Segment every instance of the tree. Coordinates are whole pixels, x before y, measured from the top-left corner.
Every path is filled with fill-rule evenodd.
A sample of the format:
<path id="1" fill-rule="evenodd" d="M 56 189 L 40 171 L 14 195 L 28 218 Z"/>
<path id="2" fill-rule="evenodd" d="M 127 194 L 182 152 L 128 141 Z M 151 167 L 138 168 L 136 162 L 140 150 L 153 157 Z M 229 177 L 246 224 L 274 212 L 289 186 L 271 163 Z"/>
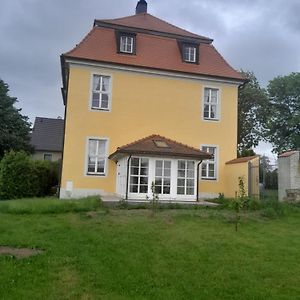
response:
<path id="1" fill-rule="evenodd" d="M 270 81 L 267 88 L 270 101 L 271 114 L 270 113 L 267 125 L 266 138 L 273 146 L 273 152 L 279 153 L 287 150 L 300 148 L 300 73 L 291 73 L 290 75 L 284 76 L 279 76 Z"/>
<path id="2" fill-rule="evenodd" d="M 31 125 L 28 121 L 28 117 L 20 114 L 21 109 L 17 109 L 14 105 L 17 101 L 17 98 L 11 97 L 8 95 L 9 89 L 8 85 L 4 81 L 0 79 L 0 159 L 4 156 L 5 151 L 12 150 L 23 150 L 28 152 L 32 149 L 30 145 L 30 135 L 29 137 L 30 129 L 30 125 Z"/>
<path id="3" fill-rule="evenodd" d="M 263 134 L 265 129 L 265 125 L 268 108 L 268 100 L 267 95 L 265 90 L 261 88 L 253 72 L 249 72 L 242 71 L 243 75 L 247 78 L 248 82 L 239 89 L 238 100 L 238 150 L 239 156 L 245 156 L 241 153 L 246 153 L 254 147 L 258 145 L 259 141 L 263 139 Z"/>

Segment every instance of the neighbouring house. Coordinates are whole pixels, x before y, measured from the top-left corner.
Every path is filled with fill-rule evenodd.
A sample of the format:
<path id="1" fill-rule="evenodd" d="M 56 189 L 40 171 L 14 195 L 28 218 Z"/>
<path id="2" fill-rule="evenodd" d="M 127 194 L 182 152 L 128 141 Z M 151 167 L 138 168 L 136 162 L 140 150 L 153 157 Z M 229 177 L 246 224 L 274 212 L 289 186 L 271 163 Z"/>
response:
<path id="1" fill-rule="evenodd" d="M 278 156 L 278 197 L 279 201 L 300 201 L 300 151 L 288 151 L 283 153 Z"/>
<path id="2" fill-rule="evenodd" d="M 117 19 L 95 20 L 93 28 L 75 48 L 61 56 L 62 76 L 63 86 L 62 90 L 66 120 L 60 193 L 61 198 L 81 197 L 91 195 L 112 195 L 127 199 L 142 199 L 151 198 L 153 185 L 161 200 L 180 200 L 193 201 L 205 198 L 216 198 L 220 193 L 233 198 L 239 191 L 238 181 L 240 176 L 244 179 L 246 192 L 252 194 L 250 187 L 258 191 L 258 182 L 251 178 L 258 178 L 258 168 L 252 167 L 258 160 L 257 156 L 235 161 L 237 150 L 237 99 L 238 89 L 245 81 L 242 75 L 231 67 L 213 46 L 212 39 L 192 33 L 168 23 L 147 13 L 147 2 L 140 0 L 137 5 L 135 15 Z"/>
<path id="3" fill-rule="evenodd" d="M 63 139 L 64 129 L 64 120 L 59 118 L 56 119 L 52 118 L 36 117 L 31 135 L 31 144 L 34 148 L 33 158 L 37 160 L 43 160 L 56 161 L 62 158 Z"/>

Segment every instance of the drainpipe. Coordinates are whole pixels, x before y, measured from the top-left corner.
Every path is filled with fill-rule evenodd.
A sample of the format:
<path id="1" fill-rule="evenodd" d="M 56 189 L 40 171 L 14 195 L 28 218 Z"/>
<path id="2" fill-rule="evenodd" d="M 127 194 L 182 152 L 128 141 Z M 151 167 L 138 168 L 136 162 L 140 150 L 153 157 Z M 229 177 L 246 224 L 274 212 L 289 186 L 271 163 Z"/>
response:
<path id="1" fill-rule="evenodd" d="M 199 199 L 199 169 L 201 162 L 202 164 L 202 159 L 197 165 L 197 196 L 196 200 L 198 203 Z"/>
<path id="2" fill-rule="evenodd" d="M 128 200 L 128 194 L 129 178 L 129 165 L 131 158 L 132 154 L 131 156 L 131 153 L 127 161 L 127 170 L 126 185 L 126 195 L 125 199 Z"/>

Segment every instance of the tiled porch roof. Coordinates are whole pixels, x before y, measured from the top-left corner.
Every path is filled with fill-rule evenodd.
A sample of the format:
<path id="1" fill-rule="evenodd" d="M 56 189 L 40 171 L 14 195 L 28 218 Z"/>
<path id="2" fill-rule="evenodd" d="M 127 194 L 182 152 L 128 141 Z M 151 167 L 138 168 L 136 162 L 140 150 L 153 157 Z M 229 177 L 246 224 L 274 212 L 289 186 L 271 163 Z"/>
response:
<path id="1" fill-rule="evenodd" d="M 202 160 L 212 158 L 212 155 L 206 152 L 201 151 L 195 148 L 181 143 L 167 138 L 156 134 L 152 135 L 136 141 L 132 143 L 120 147 L 108 157 L 116 162 L 117 160 L 125 155 L 143 155 L 158 156 L 175 157 L 188 158 L 196 160 Z"/>

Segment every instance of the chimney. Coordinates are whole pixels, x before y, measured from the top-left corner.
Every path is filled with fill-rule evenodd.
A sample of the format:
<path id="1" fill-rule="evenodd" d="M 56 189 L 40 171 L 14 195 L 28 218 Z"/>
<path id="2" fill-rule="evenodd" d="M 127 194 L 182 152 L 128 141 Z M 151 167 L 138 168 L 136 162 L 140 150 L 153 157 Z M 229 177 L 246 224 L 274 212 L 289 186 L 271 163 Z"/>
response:
<path id="1" fill-rule="evenodd" d="M 136 14 L 145 13 L 147 13 L 147 2 L 144 0 L 139 0 L 136 7 Z"/>

